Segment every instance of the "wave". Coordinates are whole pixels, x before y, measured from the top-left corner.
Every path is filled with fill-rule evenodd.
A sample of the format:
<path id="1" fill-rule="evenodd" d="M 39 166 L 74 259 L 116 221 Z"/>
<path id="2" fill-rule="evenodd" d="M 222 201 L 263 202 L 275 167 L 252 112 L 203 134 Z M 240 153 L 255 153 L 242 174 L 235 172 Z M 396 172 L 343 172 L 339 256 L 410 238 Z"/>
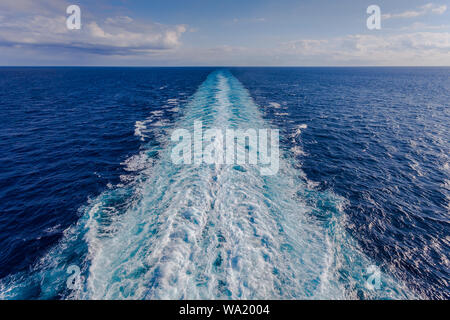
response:
<path id="1" fill-rule="evenodd" d="M 171 144 L 166 133 L 158 146 L 144 138 L 160 127 L 144 122 L 137 123 L 136 128 L 144 143 L 143 153 L 124 162 L 129 171 L 137 173 L 132 181 L 105 191 L 80 209 L 81 218 L 77 224 L 65 231 L 63 240 L 35 265 L 30 271 L 9 276 L 0 282 L 0 298 L 79 299 L 382 299 L 412 298 L 411 292 L 386 274 L 381 275 L 381 287 L 376 290 L 367 285 L 367 277 L 373 263 L 361 252 L 356 243 L 347 233 L 344 213 L 345 201 L 331 192 L 315 190 L 295 163 L 295 156 L 287 152 L 282 155 L 278 175 L 262 176 L 255 165 L 174 165 L 170 158 Z M 202 121 L 205 128 L 238 129 L 270 127 L 243 85 L 227 70 L 219 70 L 210 74 L 182 111 L 182 115 L 171 128 L 192 128 L 194 121 Z M 69 266 L 79 266 L 80 277 L 75 286 L 68 286 Z"/>

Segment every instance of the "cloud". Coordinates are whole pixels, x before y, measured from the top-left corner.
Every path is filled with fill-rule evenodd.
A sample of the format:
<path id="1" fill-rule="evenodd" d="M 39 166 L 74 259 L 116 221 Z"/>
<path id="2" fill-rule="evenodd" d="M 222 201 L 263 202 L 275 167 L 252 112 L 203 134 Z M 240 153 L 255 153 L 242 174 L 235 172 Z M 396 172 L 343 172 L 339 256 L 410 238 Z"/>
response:
<path id="1" fill-rule="evenodd" d="M 215 66 L 219 65 L 234 66 L 262 66 L 266 65 L 279 66 L 408 66 L 416 65 L 421 66 L 450 66 L 450 32 L 413 32 L 409 33 L 385 35 L 357 34 L 325 39 L 306 39 L 284 42 L 280 44 L 263 48 L 223 45 L 210 48 L 185 48 L 157 58 L 161 64 L 172 65 L 204 65 Z"/>
<path id="2" fill-rule="evenodd" d="M 386 35 L 385 36 L 360 34 L 324 40 L 301 40 L 284 43 L 281 47 L 280 52 L 287 55 L 296 56 L 299 58 L 310 57 L 325 59 L 334 63 L 342 63 L 356 61 L 360 61 L 364 64 L 381 65 L 428 65 L 450 65 L 450 32 L 444 32 L 438 33 L 430 32 L 417 32 L 413 33 Z"/>
<path id="3" fill-rule="evenodd" d="M 401 31 L 405 31 L 428 30 L 437 30 L 450 29 L 450 25 L 449 24 L 433 25 L 429 25 L 424 23 L 418 22 L 414 22 L 413 24 L 400 28 Z"/>
<path id="4" fill-rule="evenodd" d="M 35 15 L 46 15 L 51 14 L 57 12 L 65 12 L 65 10 L 69 5 L 67 2 L 59 0 L 49 0 L 45 1 L 41 0 L 18 0 L 8 1 L 3 0 L 0 4 L 0 13 L 9 15 L 14 14 L 20 14 L 31 13 Z"/>
<path id="5" fill-rule="evenodd" d="M 180 37 L 187 30 L 185 25 L 173 25 L 169 26 L 151 22 L 138 22 L 127 16 L 119 16 L 96 20 L 88 19 L 89 15 L 82 9 L 82 30 L 68 30 L 66 26 L 65 4 L 60 1 L 15 0 L 0 4 L 2 15 L 0 22 L 0 46 L 7 47 L 31 47 L 38 50 L 48 48 L 53 50 L 60 48 L 63 52 L 70 51 L 83 52 L 105 55 L 127 55 L 151 53 L 157 51 L 172 49 L 180 46 Z"/>
<path id="6" fill-rule="evenodd" d="M 332 38 L 321 37 L 296 40 L 280 43 L 267 41 L 255 47 L 247 43 L 241 46 L 221 45 L 182 45 L 181 41 L 183 34 L 196 30 L 184 25 L 167 25 L 135 19 L 130 13 L 110 14 L 103 16 L 101 12 L 90 12 L 82 7 L 82 30 L 67 30 L 66 25 L 66 8 L 69 3 L 59 0 L 9 0 L 0 2 L 0 63 L 10 65 L 205 65 L 277 65 L 281 66 L 306 65 L 450 65 L 450 33 L 447 25 L 430 26 L 417 22 L 407 28 L 398 29 L 393 33 L 376 33 L 345 35 Z M 404 17 L 425 14 L 443 14 L 447 7 L 428 3 L 414 11 L 407 11 L 396 15 Z M 252 19 L 237 20 L 237 23 L 263 23 L 264 19 Z"/>
<path id="7" fill-rule="evenodd" d="M 233 24 L 244 23 L 246 24 L 251 23 L 261 23 L 266 22 L 266 18 L 262 17 L 257 17 L 255 18 L 234 18 L 232 21 Z"/>
<path id="8" fill-rule="evenodd" d="M 401 13 L 393 14 L 390 13 L 382 15 L 383 20 L 384 19 L 403 18 L 413 18 L 425 15 L 431 13 L 440 15 L 446 12 L 448 6 L 444 5 L 436 5 L 432 3 L 429 3 L 425 5 L 417 8 L 417 10 L 413 10 L 405 11 Z"/>
<path id="9" fill-rule="evenodd" d="M 120 24 L 126 24 L 130 23 L 134 21 L 133 19 L 127 16 L 119 16 L 117 17 L 107 18 L 105 21 L 106 24 L 111 24 L 115 25 Z"/>

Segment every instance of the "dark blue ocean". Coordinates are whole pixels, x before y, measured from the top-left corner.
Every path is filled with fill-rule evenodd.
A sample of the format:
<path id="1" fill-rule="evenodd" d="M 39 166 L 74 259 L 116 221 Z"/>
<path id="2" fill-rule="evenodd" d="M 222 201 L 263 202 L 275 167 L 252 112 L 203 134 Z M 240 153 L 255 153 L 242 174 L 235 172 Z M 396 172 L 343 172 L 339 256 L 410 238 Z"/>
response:
<path id="1" fill-rule="evenodd" d="M 450 299 L 450 68 L 18 68 L 0 68 L 0 264 L 0 299 Z M 208 127 L 275 128 L 280 130 L 280 170 L 275 176 L 262 176 L 250 166 L 175 166 L 170 162 L 171 132 L 178 128 L 188 128 L 199 119 Z"/>

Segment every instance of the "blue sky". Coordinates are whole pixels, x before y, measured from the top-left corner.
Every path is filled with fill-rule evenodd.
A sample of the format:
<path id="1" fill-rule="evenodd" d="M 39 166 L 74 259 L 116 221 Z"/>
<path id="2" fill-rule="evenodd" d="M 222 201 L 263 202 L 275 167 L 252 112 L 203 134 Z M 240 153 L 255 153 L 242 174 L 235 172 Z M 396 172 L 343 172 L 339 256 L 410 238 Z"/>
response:
<path id="1" fill-rule="evenodd" d="M 149 0 L 145 1 L 137 0 L 77 0 L 2 0 L 0 4 L 0 65 L 128 65 L 133 66 L 204 65 L 319 66 L 338 65 L 450 65 L 450 0 L 423 1 L 409 0 L 384 1 L 374 0 L 326 0 L 230 0 L 226 1 L 208 0 Z M 81 30 L 67 30 L 66 25 L 66 9 L 71 3 L 81 7 Z M 382 12 L 381 30 L 368 30 L 366 26 L 367 6 L 377 4 Z"/>

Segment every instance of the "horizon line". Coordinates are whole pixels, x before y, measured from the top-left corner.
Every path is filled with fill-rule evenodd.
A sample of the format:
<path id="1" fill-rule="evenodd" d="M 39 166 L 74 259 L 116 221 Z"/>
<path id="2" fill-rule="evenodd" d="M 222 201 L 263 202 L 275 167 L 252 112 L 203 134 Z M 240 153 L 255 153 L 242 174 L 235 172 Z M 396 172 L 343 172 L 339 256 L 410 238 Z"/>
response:
<path id="1" fill-rule="evenodd" d="M 139 65 L 135 66 L 119 65 L 10 65 L 0 65 L 0 68 L 7 68 L 34 67 L 38 68 L 55 67 L 68 68 L 72 67 L 89 68 L 158 68 L 449 68 L 450 65 L 441 66 L 431 65 L 419 66 L 413 65 L 409 66 L 389 65 L 356 65 L 354 66 L 350 65 L 346 65 L 342 66 L 338 65 L 323 66 L 319 65 L 315 66 L 297 65 L 288 66 L 266 65 L 257 66 L 247 65 L 229 65 L 231 66 L 223 65 L 212 66 L 204 65 Z"/>

